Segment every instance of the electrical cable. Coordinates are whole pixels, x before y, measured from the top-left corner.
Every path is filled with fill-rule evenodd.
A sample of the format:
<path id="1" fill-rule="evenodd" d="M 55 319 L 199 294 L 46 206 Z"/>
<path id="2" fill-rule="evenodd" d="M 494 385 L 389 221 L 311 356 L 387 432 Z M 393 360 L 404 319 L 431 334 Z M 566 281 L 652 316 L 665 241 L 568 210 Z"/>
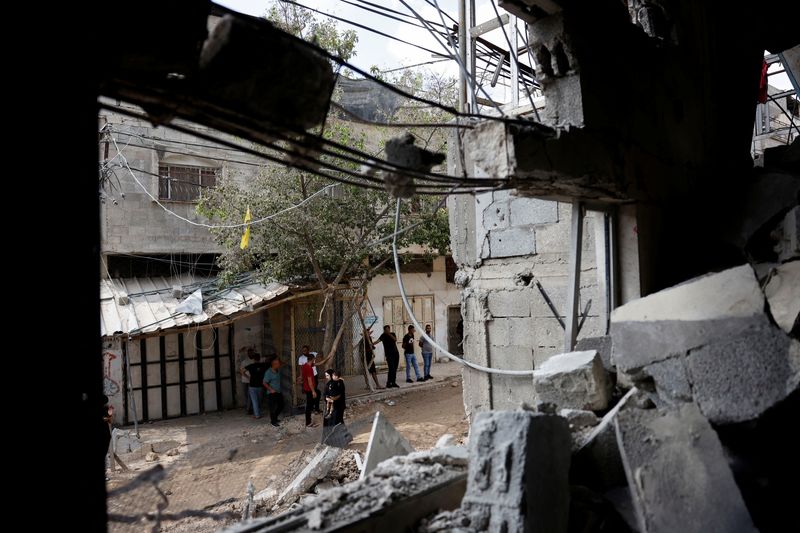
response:
<path id="1" fill-rule="evenodd" d="M 409 317 L 416 328 L 420 330 L 421 336 L 429 342 L 443 354 L 450 359 L 475 370 L 486 373 L 519 377 L 532 377 L 534 374 L 534 370 L 512 370 L 498 369 L 484 366 L 471 362 L 452 354 L 437 343 L 435 340 L 425 333 L 424 329 L 416 318 L 407 297 L 400 269 L 399 257 L 397 247 L 397 239 L 395 235 L 392 242 L 393 257 L 399 292 Z M 401 200 L 399 197 L 396 201 L 395 224 L 395 232 L 399 225 Z"/>

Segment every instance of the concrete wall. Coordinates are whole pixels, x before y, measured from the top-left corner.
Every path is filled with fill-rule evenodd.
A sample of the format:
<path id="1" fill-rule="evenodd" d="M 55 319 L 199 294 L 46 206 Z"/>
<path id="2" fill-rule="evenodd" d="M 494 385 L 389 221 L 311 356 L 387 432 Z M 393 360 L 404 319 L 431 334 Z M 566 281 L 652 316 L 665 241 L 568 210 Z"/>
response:
<path id="1" fill-rule="evenodd" d="M 223 251 L 214 241 L 208 229 L 192 225 L 169 214 L 147 195 L 125 168 L 115 168 L 116 178 L 112 177 L 114 188 L 107 187 L 102 191 L 101 212 L 101 245 L 103 253 L 153 254 L 172 253 L 217 253 Z M 231 159 L 256 163 L 255 158 L 228 150 L 212 149 L 160 142 L 149 139 L 154 137 L 187 143 L 210 145 L 208 141 L 165 128 L 155 128 L 149 123 L 103 110 L 100 115 L 99 125 L 110 124 L 117 142 L 131 167 L 157 175 L 160 162 L 183 165 L 216 167 L 222 169 L 217 179 L 234 179 L 243 183 L 260 169 L 255 166 L 219 161 L 214 158 Z M 196 202 L 161 201 L 167 208 L 190 220 L 209 223 L 207 219 L 195 214 Z M 158 198 L 158 177 L 134 170 L 137 178 L 153 197 Z M 226 136 L 200 126 L 190 125 L 197 130 L 222 137 Z M 117 154 L 113 144 L 108 145 L 108 160 Z M 100 143 L 100 162 L 106 159 L 105 144 Z M 130 137 L 124 133 L 144 136 L 149 138 Z M 170 152 L 184 152 L 191 155 L 178 154 Z M 134 111 L 138 108 L 127 106 Z"/>
<path id="2" fill-rule="evenodd" d="M 425 273 L 403 273 L 403 280 L 407 295 L 434 295 L 434 320 L 435 340 L 446 348 L 448 341 L 447 320 L 448 306 L 460 304 L 460 291 L 454 284 L 445 282 L 445 261 L 443 257 L 434 259 L 433 270 L 430 277 Z M 368 286 L 368 295 L 370 303 L 378 319 L 372 329 L 374 339 L 382 332 L 384 321 L 383 298 L 388 297 L 400 296 L 396 277 L 393 273 L 376 277 Z M 376 347 L 376 360 L 378 364 L 384 364 L 385 360 L 383 348 L 380 344 Z M 419 350 L 419 346 L 415 346 L 418 356 L 418 364 L 422 364 Z M 434 356 L 434 361 L 442 357 L 437 350 Z M 396 332 L 399 341 L 405 332 Z M 406 365 L 401 356 L 401 369 Z M 415 336 L 419 339 L 419 331 Z M 416 317 L 421 321 L 423 317 Z"/>
<path id="3" fill-rule="evenodd" d="M 124 402 L 125 392 L 124 388 L 122 347 L 120 339 L 103 339 L 103 393 L 108 397 L 109 403 L 114 409 L 113 424 L 121 424 L 124 416 Z"/>

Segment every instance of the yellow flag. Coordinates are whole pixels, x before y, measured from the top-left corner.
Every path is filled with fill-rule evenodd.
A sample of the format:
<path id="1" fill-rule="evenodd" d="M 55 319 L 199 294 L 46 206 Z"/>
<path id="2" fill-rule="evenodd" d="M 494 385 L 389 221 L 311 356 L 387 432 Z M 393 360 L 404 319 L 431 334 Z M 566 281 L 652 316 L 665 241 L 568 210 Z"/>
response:
<path id="1" fill-rule="evenodd" d="M 250 234 L 250 227 L 249 222 L 253 219 L 248 205 L 246 214 L 244 220 L 245 223 L 248 223 L 245 230 L 241 240 L 240 248 L 243 249 L 247 248 L 249 246 Z"/>

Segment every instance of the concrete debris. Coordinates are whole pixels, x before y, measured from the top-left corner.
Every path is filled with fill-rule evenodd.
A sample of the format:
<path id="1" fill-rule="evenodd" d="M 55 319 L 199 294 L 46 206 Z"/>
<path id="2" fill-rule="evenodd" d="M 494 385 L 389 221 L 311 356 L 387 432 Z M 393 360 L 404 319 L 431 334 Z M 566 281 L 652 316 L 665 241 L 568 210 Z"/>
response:
<path id="1" fill-rule="evenodd" d="M 322 426 L 321 444 L 330 446 L 334 446 L 338 448 L 345 448 L 353 439 L 352 434 L 344 423 L 340 423 L 333 426 Z"/>
<path id="2" fill-rule="evenodd" d="M 716 434 L 697 406 L 691 403 L 686 403 L 675 409 L 667 411 L 627 409 L 620 412 L 615 421 L 618 443 L 635 508 L 640 532 L 645 533 L 732 531 L 741 532 L 756 531 L 724 455 L 723 449 Z"/>
<path id="3" fill-rule="evenodd" d="M 321 446 L 320 450 L 301 472 L 296 477 L 281 493 L 278 497 L 276 504 L 277 505 L 290 499 L 295 498 L 305 493 L 321 479 L 325 478 L 338 458 L 341 452 L 340 448 L 328 446 Z"/>
<path id="4" fill-rule="evenodd" d="M 445 161 L 445 154 L 436 153 L 414 145 L 415 139 L 411 133 L 407 133 L 402 136 L 390 139 L 385 144 L 385 151 L 388 163 L 409 169 L 402 173 L 396 172 L 385 172 L 384 177 L 385 187 L 389 193 L 398 198 L 411 198 L 415 192 L 414 177 L 407 175 L 408 171 L 428 172 L 435 166 Z"/>
<path id="5" fill-rule="evenodd" d="M 392 400 L 386 400 L 386 405 L 390 406 L 394 406 L 396 405 L 396 401 Z"/>
<path id="6" fill-rule="evenodd" d="M 169 450 L 166 453 L 167 456 L 175 456 L 179 455 L 180 452 L 178 448 L 173 448 Z"/>
<path id="7" fill-rule="evenodd" d="M 339 482 L 327 481 L 323 481 L 319 483 L 314 486 L 314 493 L 319 494 L 327 490 L 329 490 L 337 486 L 339 486 Z"/>
<path id="8" fill-rule="evenodd" d="M 569 504 L 568 476 L 570 459 L 568 426 L 565 419 L 558 416 L 518 411 L 483 411 L 476 416 L 472 428 L 473 436 L 470 440 L 470 463 L 467 490 L 461 507 L 470 520 L 470 528 L 475 531 L 540 532 L 558 533 L 567 531 Z"/>
<path id="9" fill-rule="evenodd" d="M 595 490 L 603 491 L 626 484 L 625 474 L 618 448 L 616 436 L 613 423 L 618 413 L 643 392 L 632 387 L 588 434 L 578 434 L 573 436 L 573 445 L 572 470 L 570 474 L 571 483 L 586 486 Z"/>
<path id="10" fill-rule="evenodd" d="M 180 446 L 180 442 L 172 440 L 165 441 L 160 441 L 154 442 L 149 444 L 152 451 L 159 454 L 167 452 Z"/>
<path id="11" fill-rule="evenodd" d="M 151 462 L 158 461 L 159 457 L 155 452 L 150 452 L 146 454 L 145 460 L 149 462 Z"/>
<path id="12" fill-rule="evenodd" d="M 683 357 L 677 357 L 657 362 L 647 366 L 642 370 L 645 374 L 650 376 L 654 379 L 656 391 L 656 399 L 668 406 L 673 406 L 681 402 L 691 401 L 692 395 L 688 374 Z"/>
<path id="13" fill-rule="evenodd" d="M 703 276 L 628 303 L 614 310 L 611 315 L 612 361 L 620 370 L 631 371 L 702 346 L 727 339 L 751 327 L 765 324 L 767 320 L 763 312 L 765 299 L 750 265 L 742 265 L 719 273 Z"/>
<path id="14" fill-rule="evenodd" d="M 360 474 L 362 479 L 374 469 L 378 464 L 387 459 L 399 455 L 404 455 L 413 452 L 414 448 L 410 444 L 378 410 L 375 414 L 372 428 L 369 439 L 364 461 L 364 467 Z"/>
<path id="15" fill-rule="evenodd" d="M 534 371 L 534 387 L 537 397 L 540 401 L 551 402 L 562 408 L 598 410 L 605 409 L 608 405 L 611 393 L 611 383 L 597 351 L 590 350 L 581 352 L 572 352 L 553 356 L 543 363 L 540 368 Z"/>
<path id="16" fill-rule="evenodd" d="M 772 270 L 764 290 L 773 319 L 786 333 L 792 333 L 796 336 L 800 336 L 800 261 L 794 261 L 778 266 Z"/>
<path id="17" fill-rule="evenodd" d="M 562 409 L 559 413 L 559 415 L 567 419 L 571 429 L 578 429 L 595 426 L 601 421 L 592 411 L 569 409 Z"/>
<path id="18" fill-rule="evenodd" d="M 707 345 L 692 351 L 686 358 L 694 400 L 704 415 L 715 424 L 739 422 L 755 419 L 770 407 L 787 397 L 800 383 L 800 342 L 788 337 L 780 329 L 768 324 L 745 332 L 725 341 Z"/>
<path id="19" fill-rule="evenodd" d="M 437 448 L 444 448 L 452 446 L 456 444 L 456 438 L 451 434 L 443 434 L 437 441 L 434 447 Z"/>
<path id="20" fill-rule="evenodd" d="M 612 339 L 610 335 L 584 338 L 578 340 L 575 347 L 576 351 L 596 350 L 600 356 L 605 369 L 610 372 L 615 372 L 615 368 L 611 361 L 612 343 Z"/>

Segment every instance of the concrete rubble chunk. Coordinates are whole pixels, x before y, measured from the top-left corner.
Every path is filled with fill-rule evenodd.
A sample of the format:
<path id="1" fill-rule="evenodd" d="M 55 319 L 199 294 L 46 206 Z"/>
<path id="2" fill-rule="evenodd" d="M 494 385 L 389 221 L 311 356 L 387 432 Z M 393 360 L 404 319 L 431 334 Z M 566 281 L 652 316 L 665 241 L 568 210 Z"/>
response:
<path id="1" fill-rule="evenodd" d="M 629 409 L 620 412 L 615 421 L 617 438 L 641 533 L 704 533 L 712 531 L 729 532 L 756 532 L 755 528 L 727 462 L 722 446 L 711 426 L 695 404 L 687 403 L 669 411 Z"/>
<path id="2" fill-rule="evenodd" d="M 776 231 L 774 232 L 779 241 L 775 248 L 780 261 L 787 261 L 791 259 L 800 257 L 800 206 L 796 206 L 788 212 Z"/>
<path id="3" fill-rule="evenodd" d="M 756 325 L 767 323 L 767 319 L 763 312 L 765 300 L 752 268 L 747 264 L 717 273 L 699 277 L 628 303 L 614 310 L 611 315 L 612 363 L 624 371 L 640 368 L 699 347 L 726 339 Z"/>
<path id="4" fill-rule="evenodd" d="M 373 470 L 380 463 L 385 460 L 398 455 L 405 455 L 415 451 L 414 449 L 404 436 L 399 433 L 379 410 L 375 415 L 365 455 L 364 466 L 359 477 L 362 479 Z"/>
<path id="5" fill-rule="evenodd" d="M 680 356 L 648 365 L 643 370 L 644 374 L 650 376 L 654 379 L 658 399 L 663 403 L 669 406 L 673 406 L 681 402 L 692 401 L 692 392 L 686 367 L 685 357 Z"/>
<path id="6" fill-rule="evenodd" d="M 800 333 L 798 321 L 800 317 L 800 261 L 793 261 L 776 267 L 771 273 L 769 280 L 764 290 L 772 316 L 777 324 L 787 333 Z"/>
<path id="7" fill-rule="evenodd" d="M 705 416 L 715 424 L 739 422 L 755 419 L 770 407 L 787 397 L 800 385 L 800 342 L 790 338 L 783 331 L 770 324 L 741 333 L 725 341 L 707 345 L 691 352 L 686 360 L 694 399 Z"/>
<path id="8" fill-rule="evenodd" d="M 592 411 L 569 409 L 562 409 L 559 413 L 559 415 L 567 419 L 571 429 L 578 429 L 588 427 L 595 426 L 601 421 Z"/>
<path id="9" fill-rule="evenodd" d="M 573 445 L 572 469 L 570 477 L 571 483 L 583 485 L 593 489 L 603 491 L 626 484 L 625 474 L 618 448 L 613 422 L 620 411 L 634 401 L 635 396 L 644 394 L 635 387 L 628 391 L 588 434 L 575 434 Z"/>
<path id="10" fill-rule="evenodd" d="M 340 448 L 328 446 L 323 446 L 321 449 L 307 465 L 281 493 L 276 501 L 276 505 L 281 503 L 289 499 L 297 497 L 309 491 L 317 482 L 325 477 L 334 465 L 342 450 Z"/>
<path id="11" fill-rule="evenodd" d="M 611 394 L 611 383 L 607 372 L 603 366 L 602 361 L 596 350 L 578 352 L 572 352 L 556 355 L 545 361 L 540 368 L 534 371 L 534 388 L 539 401 L 554 403 L 561 408 L 585 410 L 601 410 L 607 408 Z"/>
<path id="12" fill-rule="evenodd" d="M 456 444 L 456 440 L 454 436 L 448 433 L 441 436 L 437 441 L 434 448 L 444 448 L 452 446 Z"/>
<path id="13" fill-rule="evenodd" d="M 583 338 L 578 340 L 575 347 L 576 351 L 596 350 L 600 356 L 604 366 L 609 372 L 614 372 L 615 368 L 611 362 L 612 340 L 610 335 L 606 335 L 604 336 Z"/>
<path id="14" fill-rule="evenodd" d="M 570 437 L 566 420 L 559 416 L 539 414 L 519 410 L 480 412 L 473 423 L 470 445 L 467 491 L 463 499 L 461 508 L 470 519 L 470 529 L 478 531 L 556 533 L 566 532 L 569 512 L 569 492 L 568 477 L 570 458 Z"/>

